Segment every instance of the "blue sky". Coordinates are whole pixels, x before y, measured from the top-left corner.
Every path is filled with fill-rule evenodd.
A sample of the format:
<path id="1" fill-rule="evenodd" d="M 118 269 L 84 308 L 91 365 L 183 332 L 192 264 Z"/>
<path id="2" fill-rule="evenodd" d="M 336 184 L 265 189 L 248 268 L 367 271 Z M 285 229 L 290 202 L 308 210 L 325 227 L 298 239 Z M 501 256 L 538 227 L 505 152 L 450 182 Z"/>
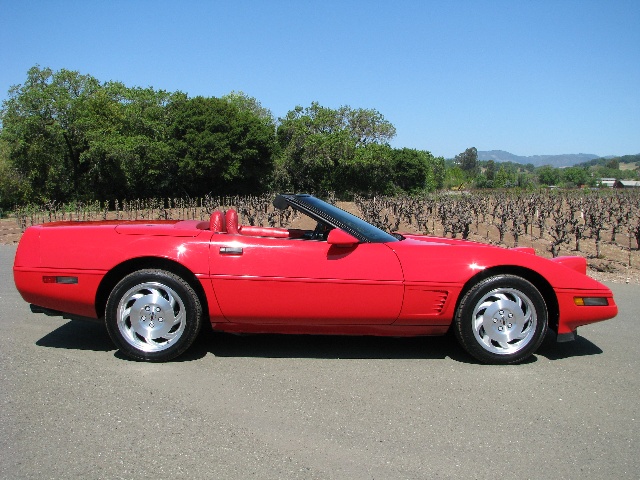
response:
<path id="1" fill-rule="evenodd" d="M 0 0 L 0 101 L 6 98 L 9 86 L 25 82 L 27 69 L 37 64 L 57 70 L 64 68 L 89 74 L 102 81 L 117 80 L 126 84 L 206 96 L 221 96 L 232 91 L 245 91 L 280 118 L 297 105 L 309 106 L 314 100 L 327 107 L 374 108 L 398 129 L 392 146 L 416 148 L 449 158 L 474 145 L 479 150 L 503 149 L 518 155 L 589 153 L 603 155 L 640 154 L 640 0 L 526 1 L 443 0 L 325 1 L 184 1 L 144 0 L 74 1 Z"/>

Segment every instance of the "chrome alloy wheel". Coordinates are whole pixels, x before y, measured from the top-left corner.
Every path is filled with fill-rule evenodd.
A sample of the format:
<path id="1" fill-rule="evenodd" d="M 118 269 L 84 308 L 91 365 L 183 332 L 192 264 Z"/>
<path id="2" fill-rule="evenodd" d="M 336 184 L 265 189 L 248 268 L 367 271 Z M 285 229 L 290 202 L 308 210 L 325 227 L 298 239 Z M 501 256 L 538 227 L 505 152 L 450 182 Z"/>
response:
<path id="1" fill-rule="evenodd" d="M 179 295 L 172 289 L 160 283 L 154 282 L 145 282 L 132 287 L 122 296 L 117 308 L 117 326 L 125 341 L 135 348 L 145 352 L 159 352 L 172 346 L 184 334 L 186 323 L 186 310 L 183 302 Z"/>
<path id="2" fill-rule="evenodd" d="M 497 288 L 485 294 L 477 303 L 473 311 L 472 322 L 473 332 L 480 346 L 489 352 L 504 355 L 516 353 L 524 348 L 536 336 L 537 316 L 535 306 L 529 297 L 517 289 L 509 288 Z"/>

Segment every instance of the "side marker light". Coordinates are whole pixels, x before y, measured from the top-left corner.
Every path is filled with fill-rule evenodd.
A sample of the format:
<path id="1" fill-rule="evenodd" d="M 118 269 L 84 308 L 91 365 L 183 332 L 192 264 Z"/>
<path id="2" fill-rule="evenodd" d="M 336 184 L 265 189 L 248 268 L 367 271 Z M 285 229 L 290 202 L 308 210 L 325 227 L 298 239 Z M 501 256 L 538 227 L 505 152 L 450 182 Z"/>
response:
<path id="1" fill-rule="evenodd" d="M 608 306 L 608 299 L 605 297 L 574 297 L 574 302 L 576 306 Z"/>
<path id="2" fill-rule="evenodd" d="M 43 283 L 50 284 L 78 284 L 78 277 L 66 276 L 42 276 Z"/>

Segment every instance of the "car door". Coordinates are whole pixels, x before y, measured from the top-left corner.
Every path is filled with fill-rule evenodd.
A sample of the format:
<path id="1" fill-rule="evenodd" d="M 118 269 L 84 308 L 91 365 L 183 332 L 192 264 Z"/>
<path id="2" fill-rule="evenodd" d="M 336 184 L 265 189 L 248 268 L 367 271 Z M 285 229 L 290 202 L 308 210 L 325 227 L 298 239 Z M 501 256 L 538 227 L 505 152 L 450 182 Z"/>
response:
<path id="1" fill-rule="evenodd" d="M 214 235 L 211 247 L 211 265 L 212 283 L 221 311 L 229 322 L 285 324 L 305 323 L 310 325 L 337 324 L 392 324 L 399 315 L 403 298 L 403 276 L 397 255 L 384 243 L 363 243 L 349 247 L 331 245 L 325 241 L 228 235 Z"/>

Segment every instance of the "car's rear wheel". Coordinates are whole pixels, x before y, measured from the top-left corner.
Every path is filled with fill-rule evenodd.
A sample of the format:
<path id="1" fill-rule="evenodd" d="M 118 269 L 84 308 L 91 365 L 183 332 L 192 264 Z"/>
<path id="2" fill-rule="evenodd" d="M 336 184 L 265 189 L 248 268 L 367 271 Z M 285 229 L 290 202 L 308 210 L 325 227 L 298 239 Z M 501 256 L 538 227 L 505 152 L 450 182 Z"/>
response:
<path id="1" fill-rule="evenodd" d="M 472 286 L 463 296 L 455 316 L 454 331 L 460 343 L 467 352 L 483 363 L 498 364 L 510 364 L 520 362 L 532 355 L 544 340 L 547 329 L 547 308 L 543 297 L 535 286 L 525 279 L 518 276 L 505 274 L 489 277 Z"/>
<path id="2" fill-rule="evenodd" d="M 121 352 L 133 359 L 161 362 L 169 360 L 183 353 L 193 342 L 199 332 L 202 321 L 202 309 L 196 291 L 182 278 L 166 270 L 139 270 L 123 278 L 112 291 L 107 302 L 105 316 L 107 329 L 112 339 Z"/>

